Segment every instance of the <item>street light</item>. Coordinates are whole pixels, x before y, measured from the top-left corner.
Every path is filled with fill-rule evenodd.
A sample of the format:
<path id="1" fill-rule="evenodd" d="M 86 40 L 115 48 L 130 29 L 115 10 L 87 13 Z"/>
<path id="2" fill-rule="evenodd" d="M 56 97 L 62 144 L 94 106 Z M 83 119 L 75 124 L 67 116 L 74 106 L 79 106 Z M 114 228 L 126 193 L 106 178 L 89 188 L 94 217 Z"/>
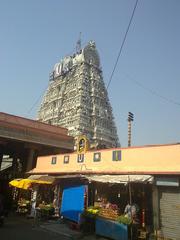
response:
<path id="1" fill-rule="evenodd" d="M 128 121 L 133 121 L 134 119 L 134 114 L 132 112 L 128 112 Z"/>

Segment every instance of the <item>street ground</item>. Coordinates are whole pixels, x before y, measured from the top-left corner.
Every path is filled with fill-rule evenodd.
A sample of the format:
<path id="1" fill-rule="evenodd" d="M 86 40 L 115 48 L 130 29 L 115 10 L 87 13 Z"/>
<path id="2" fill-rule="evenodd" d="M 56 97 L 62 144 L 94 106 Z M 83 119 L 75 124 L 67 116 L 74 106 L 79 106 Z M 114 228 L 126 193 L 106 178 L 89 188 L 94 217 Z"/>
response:
<path id="1" fill-rule="evenodd" d="M 41 239 L 46 240 L 56 240 L 58 239 L 67 240 L 67 238 L 60 237 L 57 233 L 52 232 L 40 227 L 34 227 L 31 219 L 26 219 L 25 217 L 19 216 L 11 216 L 5 219 L 5 224 L 0 229 L 0 239 L 3 240 L 37 240 Z"/>
<path id="2" fill-rule="evenodd" d="M 34 219 L 28 219 L 24 216 L 11 215 L 13 216 L 9 216 L 5 219 L 5 223 L 4 226 L 0 227 L 0 240 L 37 240 L 41 239 L 46 240 L 96 240 L 96 237 L 93 235 L 84 235 L 80 232 L 69 229 L 66 225 L 61 223 L 57 221 L 37 222 L 34 221 Z M 103 238 L 98 238 L 98 240 L 103 240 Z"/>

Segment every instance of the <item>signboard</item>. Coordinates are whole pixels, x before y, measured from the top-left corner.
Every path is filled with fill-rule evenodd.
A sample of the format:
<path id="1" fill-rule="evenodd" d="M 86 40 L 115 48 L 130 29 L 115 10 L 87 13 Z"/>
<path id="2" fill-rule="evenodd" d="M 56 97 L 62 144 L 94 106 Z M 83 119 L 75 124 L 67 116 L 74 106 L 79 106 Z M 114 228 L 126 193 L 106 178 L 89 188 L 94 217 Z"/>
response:
<path id="1" fill-rule="evenodd" d="M 159 186 L 177 186 L 178 188 L 179 184 L 179 178 L 177 177 L 178 178 L 168 177 L 156 177 L 155 180 L 156 185 Z"/>
<path id="2" fill-rule="evenodd" d="M 87 137 L 83 135 L 83 136 L 78 137 L 77 142 L 77 153 L 80 154 L 85 153 L 88 149 L 88 141 Z"/>

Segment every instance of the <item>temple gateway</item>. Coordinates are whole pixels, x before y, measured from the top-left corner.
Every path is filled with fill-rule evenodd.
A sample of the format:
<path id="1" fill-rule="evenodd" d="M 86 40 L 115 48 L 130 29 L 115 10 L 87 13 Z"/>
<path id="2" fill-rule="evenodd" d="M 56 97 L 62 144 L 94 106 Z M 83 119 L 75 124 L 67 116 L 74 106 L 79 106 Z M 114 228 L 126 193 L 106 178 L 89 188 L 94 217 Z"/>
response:
<path id="1" fill-rule="evenodd" d="M 104 148 L 119 147 L 119 142 L 111 106 L 103 79 L 99 56 L 94 42 L 90 41 L 84 48 L 79 47 L 74 55 L 67 56 L 54 66 L 52 73 L 50 73 L 49 85 L 42 101 L 38 114 L 38 120 L 50 124 L 67 128 L 69 135 L 75 137 L 75 141 L 78 136 L 85 135 L 89 142 L 91 148 Z"/>

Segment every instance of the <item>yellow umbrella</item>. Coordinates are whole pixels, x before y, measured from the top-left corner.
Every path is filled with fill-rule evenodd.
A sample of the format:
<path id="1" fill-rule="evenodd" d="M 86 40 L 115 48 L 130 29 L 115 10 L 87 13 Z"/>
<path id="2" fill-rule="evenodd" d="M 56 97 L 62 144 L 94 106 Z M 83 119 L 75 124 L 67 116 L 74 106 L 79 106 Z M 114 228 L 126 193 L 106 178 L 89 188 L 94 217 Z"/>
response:
<path id="1" fill-rule="evenodd" d="M 10 186 L 17 187 L 19 183 L 19 181 L 22 179 L 13 179 L 15 180 L 11 180 L 9 183 Z"/>
<path id="2" fill-rule="evenodd" d="M 14 187 L 23 189 L 27 190 L 31 185 L 31 181 L 30 181 L 27 179 L 15 179 L 11 181 L 10 180 L 9 185 L 10 185 Z"/>
<path id="3" fill-rule="evenodd" d="M 35 183 L 36 184 L 52 184 L 52 182 L 38 180 L 24 179 L 15 179 L 11 181 L 10 180 L 9 185 L 10 185 L 14 187 L 15 187 L 27 190 L 28 189 Z"/>
<path id="4" fill-rule="evenodd" d="M 18 186 L 16 187 L 27 190 L 28 189 L 31 187 L 32 183 L 29 179 L 21 179 L 19 182 Z"/>

